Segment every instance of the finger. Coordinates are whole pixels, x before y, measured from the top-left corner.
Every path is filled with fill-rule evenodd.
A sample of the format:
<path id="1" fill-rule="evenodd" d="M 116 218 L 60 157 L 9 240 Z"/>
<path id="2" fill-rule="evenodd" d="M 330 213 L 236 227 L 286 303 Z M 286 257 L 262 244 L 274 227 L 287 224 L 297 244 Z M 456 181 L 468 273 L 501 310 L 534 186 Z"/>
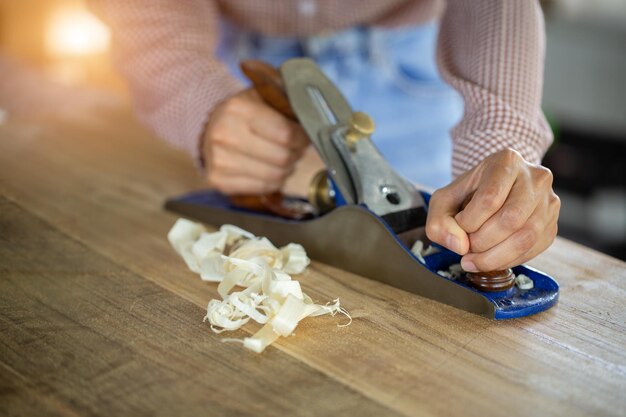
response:
<path id="1" fill-rule="evenodd" d="M 546 230 L 546 227 L 552 224 L 555 219 L 551 216 L 547 216 L 547 204 L 539 207 L 535 210 L 523 227 L 501 243 L 490 249 L 481 253 L 469 253 L 462 258 L 461 263 L 464 270 L 470 272 L 500 270 L 511 264 L 517 259 L 521 257 L 536 246 L 544 245 L 546 241 L 553 238 Z"/>
<path id="2" fill-rule="evenodd" d="M 501 209 L 509 194 L 517 176 L 517 169 L 515 164 L 504 159 L 498 161 L 498 163 L 491 164 L 485 167 L 473 196 L 467 206 L 454 217 L 459 225 L 466 233 L 474 233 L 492 216 Z"/>
<path id="3" fill-rule="evenodd" d="M 226 175 L 237 176 L 245 176 L 255 178 L 265 182 L 275 182 L 279 183 L 283 182 L 292 170 L 295 164 L 284 166 L 280 166 L 268 163 L 251 156 L 237 152 L 227 148 L 215 146 L 211 153 L 210 170 Z"/>
<path id="4" fill-rule="evenodd" d="M 533 197 L 532 184 L 528 176 L 520 176 L 514 184 L 505 202 L 499 211 L 488 219 L 478 230 L 469 236 L 470 242 L 470 251 L 475 253 L 484 252 L 502 242 L 525 225 L 539 203 L 538 199 Z"/>
<path id="5" fill-rule="evenodd" d="M 294 136 L 292 140 L 295 148 L 305 150 L 310 146 L 311 142 L 309 137 L 302 126 L 298 123 L 290 121 L 289 122 L 292 126 Z"/>
<path id="6" fill-rule="evenodd" d="M 426 233 L 429 239 L 434 242 L 444 246 L 450 250 L 459 254 L 464 254 L 468 252 L 469 248 L 469 240 L 467 235 L 463 229 L 459 226 L 454 218 L 462 201 L 459 193 L 455 193 L 455 187 L 449 186 L 438 190 L 433 193 L 430 199 L 426 225 Z"/>
<path id="7" fill-rule="evenodd" d="M 560 200 L 557 195 L 552 192 L 548 198 L 547 209 L 550 220 L 543 233 L 544 241 L 543 245 L 538 244 L 529 251 L 512 261 L 508 267 L 517 266 L 530 260 L 548 248 L 554 241 L 558 232 L 558 222 L 560 207 L 561 205 Z"/>
<path id="8" fill-rule="evenodd" d="M 294 163 L 299 159 L 301 150 L 293 150 L 287 147 L 265 139 L 255 134 L 242 126 L 240 120 L 238 124 L 229 129 L 221 127 L 217 128 L 212 134 L 211 140 L 214 147 L 221 147 L 230 149 L 230 150 L 273 165 L 281 167 L 286 167 Z M 231 123 L 230 119 L 222 123 Z"/>
<path id="9" fill-rule="evenodd" d="M 300 149 L 304 148 L 309 144 L 309 140 L 302 127 L 297 123 L 288 119 L 273 109 L 267 106 L 259 106 L 257 113 L 254 118 L 250 123 L 250 128 L 253 133 L 265 139 L 278 145 L 286 147 L 290 149 Z"/>
<path id="10" fill-rule="evenodd" d="M 558 223 L 555 219 L 550 225 L 546 227 L 546 239 L 542 241 L 542 244 L 537 244 L 530 250 L 524 254 L 517 258 L 507 265 L 505 265 L 502 269 L 514 267 L 520 265 L 529 261 L 537 256 L 543 252 L 551 246 L 557 234 L 558 230 Z M 551 238 L 548 236 L 552 236 Z"/>
<path id="11" fill-rule="evenodd" d="M 207 179 L 209 186 L 210 186 L 227 195 L 249 194 L 254 195 L 259 195 L 268 194 L 280 190 L 280 184 L 279 183 L 263 181 L 257 178 L 246 176 L 231 175 L 220 173 L 210 173 Z"/>

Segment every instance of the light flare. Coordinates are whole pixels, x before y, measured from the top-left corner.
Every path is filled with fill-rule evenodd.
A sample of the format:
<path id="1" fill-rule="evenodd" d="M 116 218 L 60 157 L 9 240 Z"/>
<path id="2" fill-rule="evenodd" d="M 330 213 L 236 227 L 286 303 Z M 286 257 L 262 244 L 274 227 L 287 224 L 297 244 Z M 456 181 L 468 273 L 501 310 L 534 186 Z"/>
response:
<path id="1" fill-rule="evenodd" d="M 110 41 L 110 33 L 107 27 L 92 14 L 84 8 L 75 7 L 73 8 L 63 8 L 59 9 L 52 14 L 49 21 L 46 32 L 46 48 L 49 54 L 56 56 L 78 56 L 95 55 L 104 53 L 108 50 Z"/>

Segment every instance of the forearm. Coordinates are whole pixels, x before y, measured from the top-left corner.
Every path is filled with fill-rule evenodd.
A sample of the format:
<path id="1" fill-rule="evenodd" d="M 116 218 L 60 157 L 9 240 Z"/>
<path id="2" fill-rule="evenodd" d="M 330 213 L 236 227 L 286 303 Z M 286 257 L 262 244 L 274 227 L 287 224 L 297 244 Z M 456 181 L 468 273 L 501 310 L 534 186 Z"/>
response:
<path id="1" fill-rule="evenodd" d="M 505 148 L 515 148 L 528 162 L 539 163 L 552 140 L 552 133 L 541 110 L 541 101 L 545 47 L 545 37 L 542 13 L 538 2 L 525 0 L 449 0 L 441 24 L 441 31 L 438 44 L 438 62 L 443 78 L 463 95 L 465 104 L 464 119 L 452 130 L 453 146 L 453 174 L 457 176 L 475 166 L 487 156 Z"/>
<path id="2" fill-rule="evenodd" d="M 90 5 L 96 12 L 112 29 L 114 58 L 115 64 L 128 83 L 138 118 L 161 138 L 191 154 L 196 160 L 199 156 L 199 143 L 210 112 L 217 103 L 242 88 L 230 74 L 228 70 L 215 56 L 219 34 L 217 30 L 219 17 L 216 5 L 212 1 L 192 0 L 181 2 L 173 0 L 153 0 L 149 2 L 134 2 L 123 0 L 91 0 Z"/>

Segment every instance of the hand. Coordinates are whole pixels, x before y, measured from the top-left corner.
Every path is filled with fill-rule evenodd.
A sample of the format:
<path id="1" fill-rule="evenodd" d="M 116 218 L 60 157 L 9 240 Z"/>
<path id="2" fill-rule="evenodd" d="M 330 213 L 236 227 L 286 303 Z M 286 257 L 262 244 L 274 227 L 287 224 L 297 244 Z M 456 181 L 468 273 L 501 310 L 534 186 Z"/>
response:
<path id="1" fill-rule="evenodd" d="M 557 233 L 557 221 L 561 202 L 552 189 L 553 174 L 545 167 L 528 163 L 515 151 L 508 149 L 490 155 L 474 168 L 459 177 L 449 185 L 433 193 L 430 201 L 426 229 L 429 239 L 463 256 L 461 262 L 463 269 L 469 272 L 500 270 L 515 266 L 530 260 L 545 250 L 553 241 Z M 467 205 L 462 208 L 467 199 Z"/>
<path id="2" fill-rule="evenodd" d="M 308 138 L 301 127 L 264 103 L 256 91 L 251 88 L 234 95 L 217 105 L 210 115 L 203 143 L 202 150 L 206 166 L 206 177 L 210 186 L 227 195 L 244 194 L 267 194 L 281 189 L 286 179 L 292 172 L 298 159 L 302 156 L 309 143 Z"/>

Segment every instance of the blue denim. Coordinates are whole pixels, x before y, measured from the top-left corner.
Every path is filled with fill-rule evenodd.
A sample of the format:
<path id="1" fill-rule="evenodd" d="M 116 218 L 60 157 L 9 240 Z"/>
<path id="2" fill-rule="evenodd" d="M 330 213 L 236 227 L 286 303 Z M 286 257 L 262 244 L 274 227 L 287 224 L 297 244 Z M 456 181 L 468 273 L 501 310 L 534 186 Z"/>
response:
<path id="1" fill-rule="evenodd" d="M 375 119 L 376 131 L 372 137 L 382 153 L 395 169 L 412 181 L 437 189 L 451 182 L 451 142 L 449 131 L 459 120 L 464 109 L 460 96 L 439 77 L 435 61 L 435 46 L 438 28 L 437 24 L 431 23 L 417 27 L 397 29 L 387 29 L 371 27 L 359 27 L 333 33 L 303 38 L 263 36 L 243 30 L 225 22 L 222 27 L 222 37 L 217 56 L 225 62 L 235 75 L 245 81 L 238 67 L 239 61 L 245 59 L 260 59 L 277 66 L 289 58 L 306 56 L 315 60 L 324 72 L 340 89 L 355 110 L 365 111 Z"/>

